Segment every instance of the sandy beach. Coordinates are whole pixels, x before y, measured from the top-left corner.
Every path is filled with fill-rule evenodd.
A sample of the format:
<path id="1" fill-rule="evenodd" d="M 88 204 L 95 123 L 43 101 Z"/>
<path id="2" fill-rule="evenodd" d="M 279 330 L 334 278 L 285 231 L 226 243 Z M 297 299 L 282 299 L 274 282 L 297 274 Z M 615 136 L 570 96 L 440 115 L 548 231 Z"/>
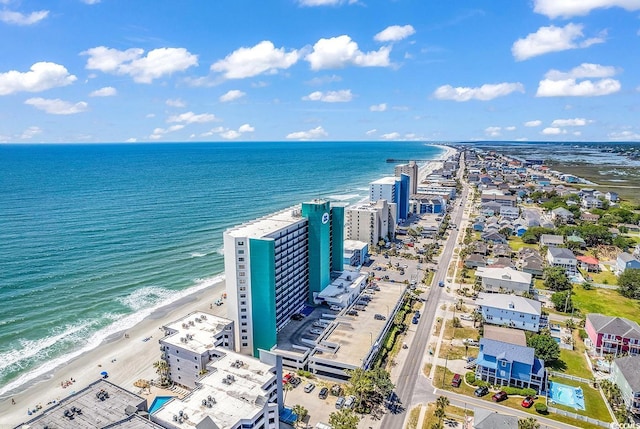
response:
<path id="1" fill-rule="evenodd" d="M 440 145 L 432 145 L 432 146 L 441 148 L 446 151 L 437 159 L 429 162 L 419 168 L 418 177 L 418 181 L 419 183 L 423 180 L 434 171 L 442 166 L 443 162 L 451 156 L 458 152 L 453 148 L 448 146 Z"/>
<path id="2" fill-rule="evenodd" d="M 38 380 L 24 390 L 0 401 L 0 429 L 11 428 L 32 418 L 27 412 L 39 406 L 45 409 L 50 407 L 52 401 L 61 399 L 99 379 L 102 371 L 107 371 L 109 381 L 149 399 L 149 404 L 156 395 L 163 393 L 161 389 L 152 387 L 150 393 L 134 386 L 134 382 L 140 379 L 150 380 L 158 377 L 152 364 L 159 359 L 160 353 L 158 340 L 163 337 L 162 326 L 189 313 L 200 310 L 226 318 L 226 305 L 209 307 L 222 295 L 226 284 L 222 281 L 185 297 L 167 306 L 157 310 L 141 322 L 111 341 L 106 341 L 98 347 L 88 352 L 47 374 L 46 378 Z"/>

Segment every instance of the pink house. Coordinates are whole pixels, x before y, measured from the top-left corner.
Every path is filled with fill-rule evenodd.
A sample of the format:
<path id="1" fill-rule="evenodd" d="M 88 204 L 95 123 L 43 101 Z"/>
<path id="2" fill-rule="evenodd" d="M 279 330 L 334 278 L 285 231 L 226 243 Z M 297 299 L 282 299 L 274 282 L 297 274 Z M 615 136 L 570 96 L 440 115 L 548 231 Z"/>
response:
<path id="1" fill-rule="evenodd" d="M 628 353 L 631 355 L 640 355 L 640 325 L 637 323 L 624 318 L 607 316 L 595 313 L 587 314 L 585 325 L 585 330 L 588 336 L 587 345 L 595 349 L 598 354 L 612 354 L 617 355 L 623 353 Z"/>

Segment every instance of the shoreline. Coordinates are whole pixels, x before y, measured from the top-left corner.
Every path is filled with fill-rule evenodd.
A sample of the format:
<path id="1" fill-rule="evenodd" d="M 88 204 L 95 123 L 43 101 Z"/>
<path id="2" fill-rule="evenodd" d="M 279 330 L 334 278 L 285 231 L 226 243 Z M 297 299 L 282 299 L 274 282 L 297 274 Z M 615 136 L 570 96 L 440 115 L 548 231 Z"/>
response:
<path id="1" fill-rule="evenodd" d="M 160 358 L 158 340 L 163 337 L 162 326 L 195 311 L 203 311 L 226 318 L 226 305 L 218 306 L 212 305 L 225 290 L 225 280 L 221 279 L 213 284 L 209 285 L 154 310 L 147 316 L 128 330 L 104 339 L 100 345 L 43 374 L 7 393 L 0 402 L 0 413 L 3 417 L 0 429 L 11 428 L 36 416 L 29 416 L 27 411 L 36 409 L 39 405 L 44 409 L 49 408 L 53 401 L 58 401 L 93 382 L 99 379 L 101 371 L 107 371 L 109 375 L 108 380 L 132 392 L 152 400 L 158 388 L 152 388 L 150 393 L 143 392 L 132 384 L 139 379 L 149 380 L 158 377 L 152 364 Z M 63 387 L 66 382 L 69 386 Z"/>

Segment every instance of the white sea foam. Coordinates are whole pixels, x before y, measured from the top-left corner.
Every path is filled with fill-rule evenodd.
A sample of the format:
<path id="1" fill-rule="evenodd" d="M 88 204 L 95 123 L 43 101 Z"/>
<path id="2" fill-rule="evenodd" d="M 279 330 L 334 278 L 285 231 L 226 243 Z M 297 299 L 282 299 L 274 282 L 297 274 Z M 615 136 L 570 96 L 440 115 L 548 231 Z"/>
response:
<path id="1" fill-rule="evenodd" d="M 153 286 L 148 286 L 136 290 L 129 295 L 117 298 L 117 301 L 123 305 L 135 311 L 148 307 L 152 307 L 157 303 L 165 300 L 173 295 L 173 291 L 171 290 Z"/>
<path id="2" fill-rule="evenodd" d="M 207 253 L 195 252 L 194 252 L 189 255 L 193 258 L 196 258 L 203 257 L 207 255 Z"/>
<path id="3" fill-rule="evenodd" d="M 124 317 L 112 314 L 105 314 L 101 316 L 115 321 L 96 332 L 89 337 L 81 348 L 52 360 L 48 360 L 42 365 L 10 382 L 0 388 L 0 397 L 19 388 L 48 373 L 75 358 L 97 347 L 108 337 L 131 328 L 137 324 L 157 310 L 192 294 L 216 284 L 224 280 L 224 273 L 213 277 L 195 280 L 196 285 L 182 291 L 173 291 L 165 296 L 163 291 L 161 297 L 152 307 L 142 307 L 134 313 Z M 53 337 L 33 342 L 33 347 L 28 352 L 30 357 L 44 350 L 43 345 L 54 343 L 57 339 Z M 71 329 L 59 335 L 64 338 L 77 333 L 84 327 L 72 327 Z M 13 363 L 18 364 L 25 358 L 25 349 L 18 353 L 20 360 Z M 137 291 L 127 297 L 125 301 L 137 295 Z M 139 291 L 149 290 L 153 288 L 144 288 Z M 159 290 L 164 291 L 160 288 L 155 288 Z"/>
<path id="4" fill-rule="evenodd" d="M 335 195 L 331 195 L 327 197 L 328 199 L 342 201 L 356 199 L 362 197 L 358 194 L 339 194 Z"/>
<path id="5" fill-rule="evenodd" d="M 218 255 L 223 255 L 224 257 L 224 245 L 220 246 L 217 250 L 216 248 L 216 253 L 220 254 Z"/>

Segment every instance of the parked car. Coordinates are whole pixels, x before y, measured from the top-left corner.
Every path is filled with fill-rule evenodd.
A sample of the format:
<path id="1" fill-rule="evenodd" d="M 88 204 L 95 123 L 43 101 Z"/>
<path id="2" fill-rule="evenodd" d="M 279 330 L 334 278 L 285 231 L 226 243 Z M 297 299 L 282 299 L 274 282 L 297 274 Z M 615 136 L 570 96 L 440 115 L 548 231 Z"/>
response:
<path id="1" fill-rule="evenodd" d="M 453 376 L 451 383 L 452 386 L 458 388 L 456 387 L 460 387 L 461 381 L 461 375 L 457 373 Z"/>
<path id="2" fill-rule="evenodd" d="M 479 346 L 479 342 L 477 340 L 470 338 L 468 338 L 464 340 L 463 343 L 468 346 L 477 347 Z"/>
<path id="3" fill-rule="evenodd" d="M 412 324 L 418 324 L 419 320 L 418 318 L 414 317 L 412 319 Z"/>
<path id="4" fill-rule="evenodd" d="M 310 382 L 305 385 L 304 390 L 306 393 L 310 393 L 315 387 L 315 384 L 314 384 Z"/>
<path id="5" fill-rule="evenodd" d="M 313 323 L 312 326 L 320 328 L 322 328 L 326 327 L 327 323 L 322 321 L 317 321 Z"/>
<path id="6" fill-rule="evenodd" d="M 289 384 L 293 386 L 294 388 L 298 386 L 301 382 L 301 379 L 295 376 L 290 379 Z"/>
<path id="7" fill-rule="evenodd" d="M 323 400 L 327 398 L 328 396 L 329 389 L 327 387 L 323 387 L 319 392 L 318 397 Z"/>
<path id="8" fill-rule="evenodd" d="M 374 317 L 374 319 L 379 320 L 386 320 L 386 317 L 384 315 L 380 314 L 375 314 Z"/>
<path id="9" fill-rule="evenodd" d="M 335 407 L 336 409 L 340 409 L 342 408 L 345 401 L 345 398 L 341 396 L 336 400 Z"/>
<path id="10" fill-rule="evenodd" d="M 310 333 L 316 335 L 321 335 L 323 333 L 323 329 L 315 328 L 310 330 Z"/>
<path id="11" fill-rule="evenodd" d="M 354 406 L 356 398 L 353 396 L 351 395 L 347 397 L 344 403 L 343 408 L 351 409 Z"/>
<path id="12" fill-rule="evenodd" d="M 491 399 L 495 402 L 499 402 L 507 399 L 508 397 L 507 393 L 504 391 L 499 391 L 493 395 Z"/>
<path id="13" fill-rule="evenodd" d="M 414 317 L 419 318 L 420 318 L 421 315 L 419 310 L 416 310 L 414 314 Z"/>
<path id="14" fill-rule="evenodd" d="M 289 373 L 288 373 L 284 375 L 282 380 L 283 384 L 285 384 L 289 383 L 289 382 L 293 376 L 293 374 Z"/>
<path id="15" fill-rule="evenodd" d="M 489 393 L 489 390 L 487 386 L 482 386 L 475 389 L 474 394 L 476 397 L 480 397 L 484 396 Z"/>
<path id="16" fill-rule="evenodd" d="M 291 315 L 291 319 L 295 321 L 299 321 L 304 319 L 304 316 L 302 314 L 298 313 Z"/>
<path id="17" fill-rule="evenodd" d="M 444 287 L 445 285 L 444 280 L 443 282 L 442 280 L 438 282 L 438 286 L 440 287 Z"/>
<path id="18" fill-rule="evenodd" d="M 521 406 L 525 408 L 529 408 L 533 405 L 534 401 L 534 399 L 532 396 L 528 396 L 524 398 L 521 404 Z"/>
<path id="19" fill-rule="evenodd" d="M 347 315 L 354 316 L 358 316 L 358 312 L 355 310 L 350 310 L 346 312 Z"/>
<path id="20" fill-rule="evenodd" d="M 330 310 L 334 311 L 338 311 L 342 310 L 342 307 L 336 305 L 332 305 L 330 308 Z"/>

